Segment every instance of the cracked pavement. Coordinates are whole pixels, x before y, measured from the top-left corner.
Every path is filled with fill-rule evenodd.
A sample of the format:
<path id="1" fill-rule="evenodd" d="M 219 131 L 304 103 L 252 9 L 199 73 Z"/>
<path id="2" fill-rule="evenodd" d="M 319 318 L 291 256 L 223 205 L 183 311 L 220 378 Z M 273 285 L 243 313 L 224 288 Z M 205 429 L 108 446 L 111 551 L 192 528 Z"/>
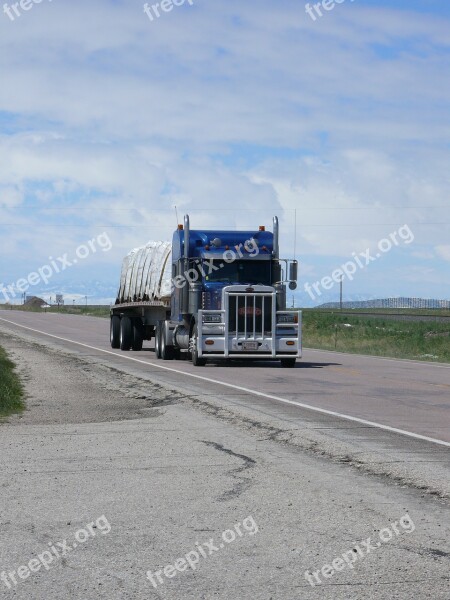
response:
<path id="1" fill-rule="evenodd" d="M 28 411 L 0 425 L 1 476 L 1 537 L 0 572 L 15 572 L 54 543 L 73 537 L 73 533 L 104 514 L 112 528 L 108 535 L 97 536 L 50 565 L 9 588 L 0 581 L 1 590 L 6 598 L 42 600 L 54 597 L 89 600 L 96 598 L 121 599 L 284 599 L 356 600 L 365 598 L 408 600 L 412 598 L 450 600 L 449 556 L 450 523 L 447 499 L 399 482 L 383 473 L 378 475 L 356 468 L 354 456 L 334 462 L 319 439 L 309 448 L 296 444 L 292 426 L 271 416 L 233 407 L 225 397 L 210 395 L 199 382 L 184 391 L 104 364 L 89 356 L 75 355 L 16 337 L 2 335 L 0 339 L 26 377 Z M 200 561 L 195 568 L 176 573 L 154 587 L 145 574 L 171 565 L 197 547 L 217 538 L 251 515 L 258 525 L 258 534 L 239 537 Z M 312 587 L 305 578 L 305 571 L 317 572 L 370 537 L 374 540 L 395 522 L 400 533 L 330 577 L 319 575 L 321 582 Z M 416 528 L 409 532 L 397 525 L 407 512 Z"/>

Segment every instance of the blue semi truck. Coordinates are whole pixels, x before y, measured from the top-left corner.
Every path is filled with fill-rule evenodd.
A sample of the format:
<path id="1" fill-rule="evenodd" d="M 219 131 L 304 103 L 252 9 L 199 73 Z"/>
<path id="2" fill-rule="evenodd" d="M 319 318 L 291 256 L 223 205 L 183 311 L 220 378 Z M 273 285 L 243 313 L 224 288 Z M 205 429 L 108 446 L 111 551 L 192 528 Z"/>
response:
<path id="1" fill-rule="evenodd" d="M 121 283 L 116 303 L 111 310 L 111 347 L 126 350 L 141 350 L 144 339 L 155 339 L 155 356 L 161 360 L 190 359 L 195 366 L 203 366 L 209 361 L 238 359 L 243 360 L 278 360 L 283 367 L 294 367 L 297 359 L 302 356 L 301 311 L 286 310 L 286 288 L 295 289 L 297 284 L 297 261 L 281 259 L 279 255 L 279 226 L 277 216 L 273 220 L 273 232 L 266 231 L 264 225 L 253 231 L 191 230 L 189 216 L 185 215 L 184 222 L 173 234 L 172 243 L 154 242 L 132 252 L 125 260 L 122 268 Z"/>

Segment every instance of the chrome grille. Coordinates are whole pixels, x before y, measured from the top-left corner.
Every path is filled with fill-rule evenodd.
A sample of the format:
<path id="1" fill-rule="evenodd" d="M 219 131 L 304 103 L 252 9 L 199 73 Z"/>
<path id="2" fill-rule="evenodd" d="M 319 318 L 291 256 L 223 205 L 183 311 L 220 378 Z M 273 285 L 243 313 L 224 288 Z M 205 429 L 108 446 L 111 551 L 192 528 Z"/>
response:
<path id="1" fill-rule="evenodd" d="M 272 333 L 272 295 L 264 294 L 248 294 L 230 293 L 228 301 L 228 320 L 229 326 L 228 330 L 231 335 L 248 339 L 271 337 Z"/>

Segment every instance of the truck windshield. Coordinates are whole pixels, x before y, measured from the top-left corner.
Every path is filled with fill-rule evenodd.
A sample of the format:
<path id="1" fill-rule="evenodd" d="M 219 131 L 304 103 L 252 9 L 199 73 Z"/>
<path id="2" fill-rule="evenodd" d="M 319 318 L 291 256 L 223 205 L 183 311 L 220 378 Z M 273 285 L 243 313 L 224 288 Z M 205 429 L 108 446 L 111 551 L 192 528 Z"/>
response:
<path id="1" fill-rule="evenodd" d="M 234 284 L 252 284 L 271 285 L 271 261 L 252 260 L 251 258 L 247 260 L 238 260 L 231 263 L 224 263 L 223 260 L 212 260 L 209 267 L 209 262 L 205 263 L 204 268 L 206 275 L 205 280 L 210 281 Z"/>

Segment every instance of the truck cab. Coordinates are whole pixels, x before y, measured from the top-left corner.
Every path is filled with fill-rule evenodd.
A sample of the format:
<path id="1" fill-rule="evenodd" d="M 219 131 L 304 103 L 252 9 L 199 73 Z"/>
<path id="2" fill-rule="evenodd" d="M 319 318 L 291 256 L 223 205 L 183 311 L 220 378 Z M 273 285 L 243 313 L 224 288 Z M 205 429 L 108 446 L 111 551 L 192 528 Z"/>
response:
<path id="1" fill-rule="evenodd" d="M 297 358 L 301 358 L 301 311 L 286 311 L 286 285 L 295 290 L 297 275 L 297 262 L 279 259 L 279 230 L 277 216 L 273 220 L 273 232 L 266 231 L 264 225 L 253 231 L 191 230 L 189 216 L 185 215 L 184 222 L 173 234 L 172 247 L 172 284 L 170 314 L 166 320 L 159 322 L 155 334 L 157 356 L 167 360 L 188 352 L 195 366 L 203 366 L 208 360 L 231 359 L 255 359 L 280 360 L 283 367 L 294 367 Z"/>

